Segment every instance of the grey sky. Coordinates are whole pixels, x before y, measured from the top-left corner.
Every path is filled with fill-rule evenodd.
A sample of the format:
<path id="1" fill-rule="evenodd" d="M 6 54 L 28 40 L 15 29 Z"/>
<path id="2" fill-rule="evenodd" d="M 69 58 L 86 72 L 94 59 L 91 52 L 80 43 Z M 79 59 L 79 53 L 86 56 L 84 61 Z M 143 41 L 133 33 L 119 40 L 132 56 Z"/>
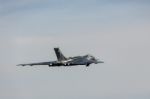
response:
<path id="1" fill-rule="evenodd" d="M 90 99 L 121 99 L 150 99 L 150 77 L 149 79 L 150 71 L 150 62 L 149 64 L 150 54 L 149 52 L 150 48 L 150 28 L 150 4 L 149 0 L 104 0 L 38 0 L 1 0 L 0 3 L 0 58 L 1 59 L 0 66 L 0 98 L 5 99 L 39 99 L 43 98 L 48 99 L 52 98 L 53 99 L 81 99 L 85 98 Z M 88 68 L 84 67 L 85 66 L 71 67 L 49 68 L 48 66 L 22 67 L 17 67 L 16 64 L 25 63 L 56 60 L 56 57 L 53 51 L 53 47 L 57 47 L 59 46 L 64 54 L 68 56 L 91 54 L 105 61 L 105 64 L 92 65 Z"/>

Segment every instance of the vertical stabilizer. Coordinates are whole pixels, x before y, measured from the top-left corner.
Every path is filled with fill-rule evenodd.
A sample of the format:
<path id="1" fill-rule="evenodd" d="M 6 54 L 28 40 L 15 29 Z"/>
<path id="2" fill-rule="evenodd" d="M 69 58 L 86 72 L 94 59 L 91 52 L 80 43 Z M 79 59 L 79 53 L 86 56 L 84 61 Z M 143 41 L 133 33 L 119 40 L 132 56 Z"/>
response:
<path id="1" fill-rule="evenodd" d="M 58 61 L 66 60 L 66 58 L 61 52 L 59 48 L 54 48 L 55 53 L 57 57 Z"/>

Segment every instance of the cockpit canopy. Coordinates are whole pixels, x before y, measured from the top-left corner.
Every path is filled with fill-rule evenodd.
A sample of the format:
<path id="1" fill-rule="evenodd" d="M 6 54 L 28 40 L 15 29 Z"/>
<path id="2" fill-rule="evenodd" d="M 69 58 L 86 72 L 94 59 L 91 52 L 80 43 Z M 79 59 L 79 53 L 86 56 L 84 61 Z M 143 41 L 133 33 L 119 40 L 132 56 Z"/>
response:
<path id="1" fill-rule="evenodd" d="M 95 57 L 89 54 L 84 56 L 87 57 L 88 60 L 96 60 Z"/>

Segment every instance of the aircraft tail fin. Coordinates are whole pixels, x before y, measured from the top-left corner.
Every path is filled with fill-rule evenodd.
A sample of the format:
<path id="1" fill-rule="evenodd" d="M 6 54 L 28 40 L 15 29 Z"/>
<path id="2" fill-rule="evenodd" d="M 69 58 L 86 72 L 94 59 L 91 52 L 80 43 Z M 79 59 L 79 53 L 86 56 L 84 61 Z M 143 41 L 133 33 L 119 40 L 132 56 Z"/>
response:
<path id="1" fill-rule="evenodd" d="M 67 59 L 62 53 L 59 48 L 54 48 L 55 53 L 57 57 L 58 62 L 59 61 L 66 60 Z"/>

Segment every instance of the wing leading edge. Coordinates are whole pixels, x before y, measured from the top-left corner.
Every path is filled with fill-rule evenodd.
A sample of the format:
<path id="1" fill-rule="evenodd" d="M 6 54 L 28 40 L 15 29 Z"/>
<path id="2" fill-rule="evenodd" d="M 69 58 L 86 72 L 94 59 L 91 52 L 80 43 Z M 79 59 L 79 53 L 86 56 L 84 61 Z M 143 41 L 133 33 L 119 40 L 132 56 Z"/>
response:
<path id="1" fill-rule="evenodd" d="M 50 62 L 44 62 L 34 63 L 24 64 L 20 64 L 16 66 L 28 66 L 41 65 L 49 65 L 53 66 L 56 65 L 56 61 L 52 61 Z"/>
<path id="2" fill-rule="evenodd" d="M 50 62 L 44 62 L 36 63 L 22 64 L 16 65 L 19 66 L 28 66 L 41 65 L 48 65 L 49 67 L 62 66 L 68 65 L 63 62 L 56 61 L 52 61 Z"/>

